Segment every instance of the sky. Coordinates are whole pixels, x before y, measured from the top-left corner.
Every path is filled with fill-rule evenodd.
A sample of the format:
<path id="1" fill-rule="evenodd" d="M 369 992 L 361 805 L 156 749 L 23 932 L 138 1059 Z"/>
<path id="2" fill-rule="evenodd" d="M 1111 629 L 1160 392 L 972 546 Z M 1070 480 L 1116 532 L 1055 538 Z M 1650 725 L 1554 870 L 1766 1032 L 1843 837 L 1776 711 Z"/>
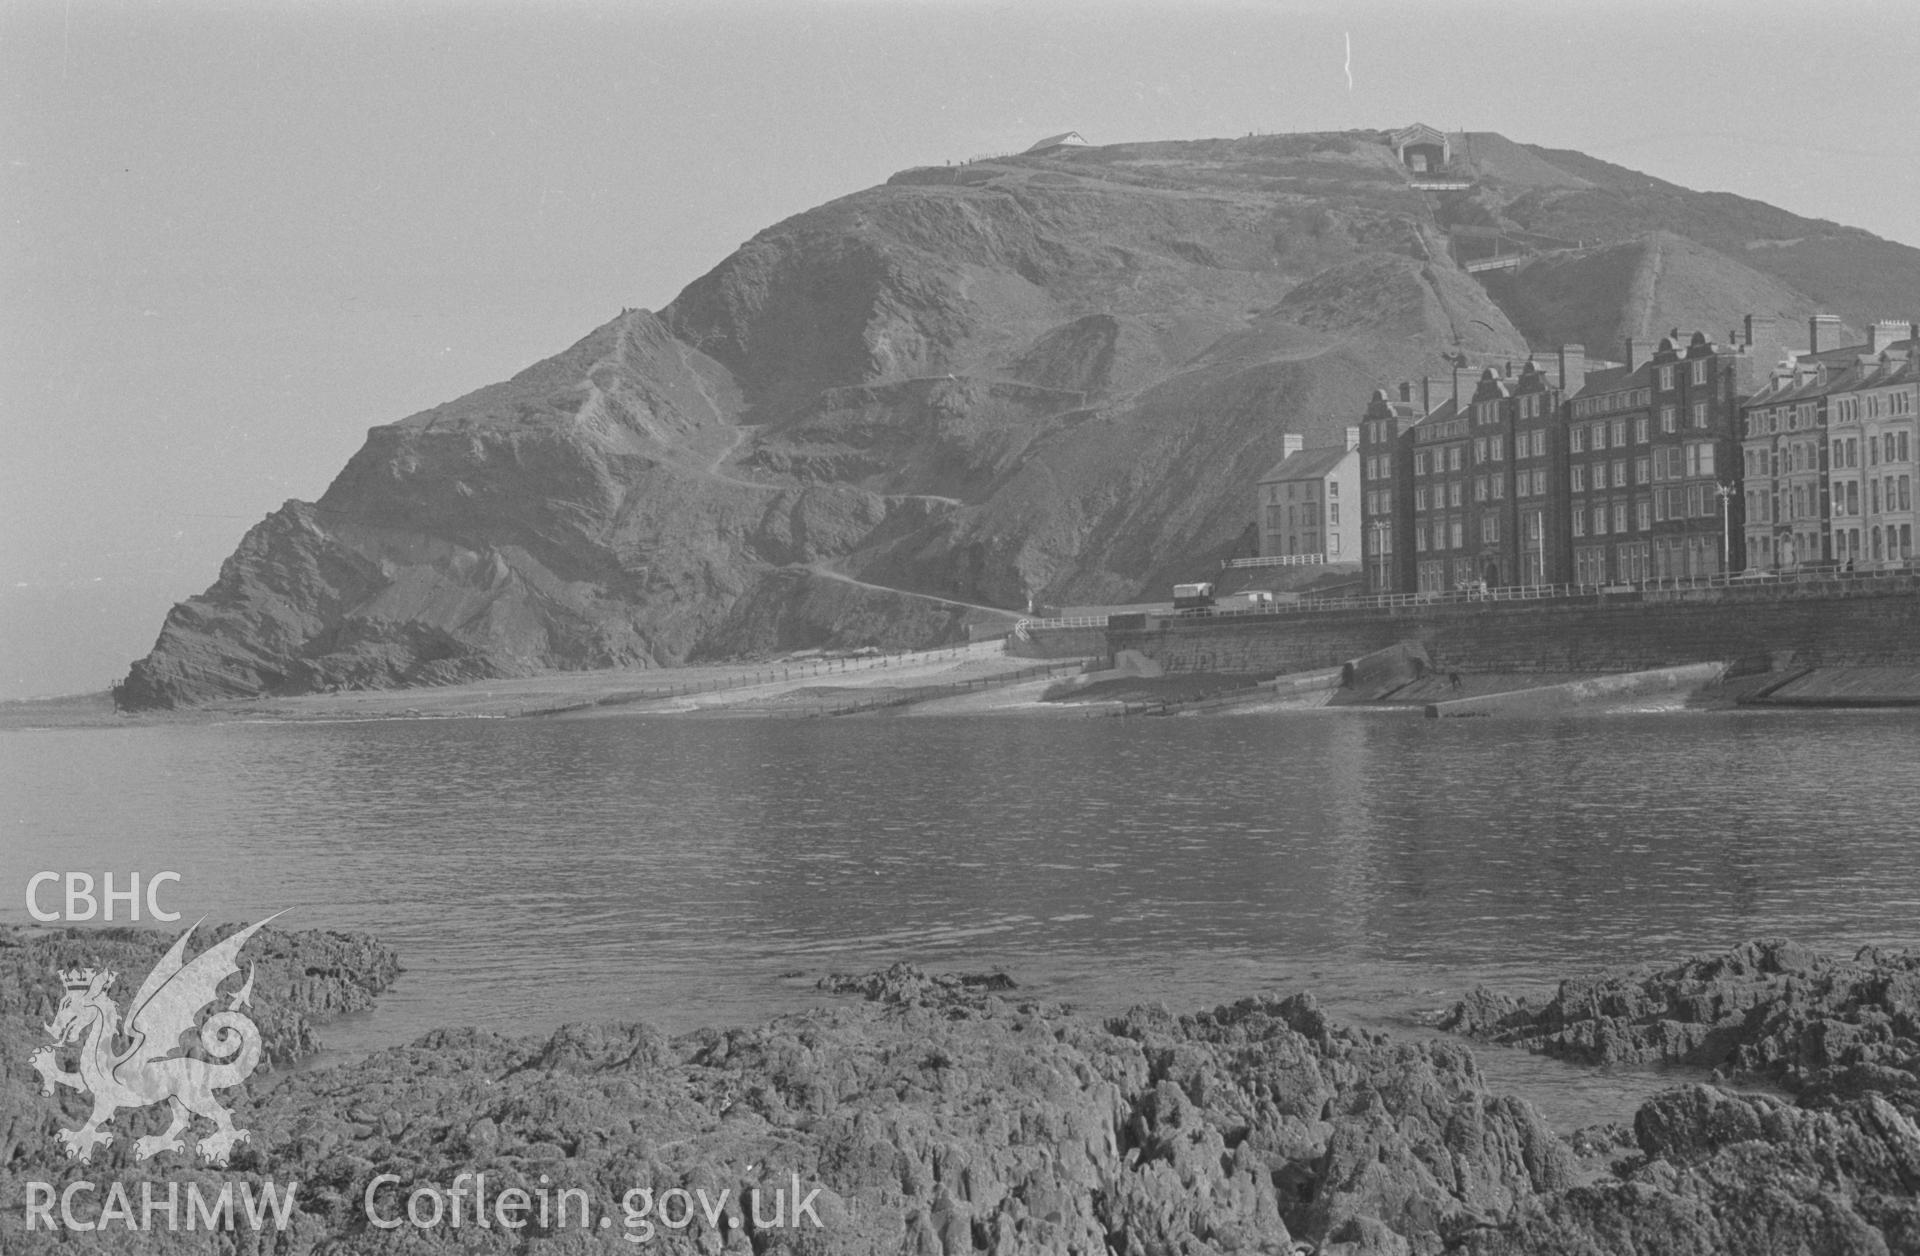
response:
<path id="1" fill-rule="evenodd" d="M 1069 128 L 1095 143 L 1428 124 L 1581 151 L 1694 188 L 1734 192 L 1920 246 L 1919 27 L 1906 3 L 1616 3 L 990 0 L 397 0 L 0 1 L 0 699 L 100 690 L 150 647 L 169 606 L 207 588 L 247 528 L 288 499 L 314 500 L 374 427 L 496 381 L 564 348 L 629 305 L 657 309 L 764 226 L 909 167 L 1012 151 Z"/>

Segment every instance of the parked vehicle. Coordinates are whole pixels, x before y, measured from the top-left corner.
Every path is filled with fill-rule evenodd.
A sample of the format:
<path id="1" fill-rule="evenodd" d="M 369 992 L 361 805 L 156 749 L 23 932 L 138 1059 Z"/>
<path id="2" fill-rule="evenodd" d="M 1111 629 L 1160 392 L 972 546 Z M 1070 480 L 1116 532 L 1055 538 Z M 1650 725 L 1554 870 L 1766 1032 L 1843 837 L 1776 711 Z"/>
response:
<path id="1" fill-rule="evenodd" d="M 1183 614 L 1210 614 L 1215 604 L 1214 586 L 1210 581 L 1175 585 L 1173 591 L 1173 605 L 1176 612 Z"/>

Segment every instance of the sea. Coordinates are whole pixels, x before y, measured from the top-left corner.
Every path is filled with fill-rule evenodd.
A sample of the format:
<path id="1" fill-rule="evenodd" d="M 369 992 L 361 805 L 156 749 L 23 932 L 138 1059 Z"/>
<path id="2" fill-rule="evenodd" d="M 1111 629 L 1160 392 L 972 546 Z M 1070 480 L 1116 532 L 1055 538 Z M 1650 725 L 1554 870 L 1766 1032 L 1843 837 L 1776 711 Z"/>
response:
<path id="1" fill-rule="evenodd" d="M 567 1021 L 646 1021 L 668 1032 L 750 1023 L 841 999 L 815 988 L 821 977 L 910 961 L 932 971 L 1006 972 L 1024 997 L 1110 1014 L 1140 1002 L 1196 1011 L 1248 996 L 1312 992 L 1337 1020 L 1408 1036 L 1432 1035 L 1435 1015 L 1475 985 L 1545 995 L 1562 978 L 1782 936 L 1838 952 L 1920 943 L 1920 725 L 1912 712 L 1625 709 L 1552 719 L 1427 720 L 1407 713 L 1345 710 L 1166 718 L 500 719 L 163 723 L 0 730 L 0 839 L 7 863 L 0 922 L 29 924 L 24 884 L 35 871 L 179 875 L 159 892 L 179 923 L 281 917 L 287 927 L 369 931 L 397 946 L 407 971 L 374 1012 L 328 1024 L 322 1066 L 454 1024 L 540 1035 Z M 1638 1097 L 1687 1078 L 1680 1069 L 1597 1072 L 1488 1047 L 1479 1052 L 1491 1085 L 1520 1091 L 1561 1127 L 1626 1118 Z"/>

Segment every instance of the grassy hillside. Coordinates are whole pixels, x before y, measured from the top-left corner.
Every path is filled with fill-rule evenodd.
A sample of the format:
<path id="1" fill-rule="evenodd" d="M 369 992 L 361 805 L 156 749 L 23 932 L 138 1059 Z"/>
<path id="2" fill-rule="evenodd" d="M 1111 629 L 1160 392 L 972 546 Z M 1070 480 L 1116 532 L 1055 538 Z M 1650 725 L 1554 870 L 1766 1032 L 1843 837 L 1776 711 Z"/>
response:
<path id="1" fill-rule="evenodd" d="M 121 695 L 131 704 L 165 705 L 220 694 L 413 684 L 568 667 L 669 665 L 700 657 L 836 644 L 915 644 L 957 630 L 956 607 L 897 591 L 989 607 L 1135 601 L 1209 569 L 1243 542 L 1258 477 L 1280 458 L 1285 433 L 1338 442 L 1374 387 L 1577 339 L 1607 357 L 1623 337 L 1681 326 L 1722 334 L 1749 311 L 1796 321 L 1823 307 L 1856 322 L 1907 307 L 1895 295 L 1920 291 L 1920 252 L 1736 197 L 1698 193 L 1579 155 L 1480 134 L 1455 137 L 1455 174 L 1473 181 L 1467 191 L 1418 191 L 1376 131 L 1103 146 L 907 172 L 764 229 L 658 313 L 629 312 L 520 376 L 374 432 L 316 507 L 294 502 L 252 531 L 207 593 L 177 607 Z M 1455 258 L 1525 248 L 1540 254 L 1515 273 L 1480 282 Z"/>

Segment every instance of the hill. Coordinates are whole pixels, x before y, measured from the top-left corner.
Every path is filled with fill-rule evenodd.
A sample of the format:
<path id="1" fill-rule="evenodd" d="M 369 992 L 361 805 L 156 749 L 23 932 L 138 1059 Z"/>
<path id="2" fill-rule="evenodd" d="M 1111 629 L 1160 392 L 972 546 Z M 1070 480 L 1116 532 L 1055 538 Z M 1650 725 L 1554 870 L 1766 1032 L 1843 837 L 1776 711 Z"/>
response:
<path id="1" fill-rule="evenodd" d="M 1893 294 L 1920 292 L 1920 251 L 1738 198 L 1692 192 L 1585 157 L 1484 135 L 1454 137 L 1461 191 L 1420 191 L 1377 132 L 1111 145 L 907 172 L 767 228 L 657 312 L 627 311 L 565 351 L 504 382 L 374 431 L 317 503 L 291 502 L 252 530 L 207 592 L 176 607 L 117 695 L 128 707 L 180 705 L 216 696 L 430 683 L 562 668 L 641 667 L 829 644 L 917 645 L 956 635 L 981 607 L 1136 601 L 1241 545 L 1257 476 L 1279 459 L 1285 432 L 1336 440 L 1376 385 L 1581 338 L 1597 356 L 1646 325 L 1724 328 L 1747 310 L 1796 317 L 1822 303 L 1856 324 L 1899 307 Z M 1539 256 L 1484 287 L 1455 257 L 1518 243 Z"/>

